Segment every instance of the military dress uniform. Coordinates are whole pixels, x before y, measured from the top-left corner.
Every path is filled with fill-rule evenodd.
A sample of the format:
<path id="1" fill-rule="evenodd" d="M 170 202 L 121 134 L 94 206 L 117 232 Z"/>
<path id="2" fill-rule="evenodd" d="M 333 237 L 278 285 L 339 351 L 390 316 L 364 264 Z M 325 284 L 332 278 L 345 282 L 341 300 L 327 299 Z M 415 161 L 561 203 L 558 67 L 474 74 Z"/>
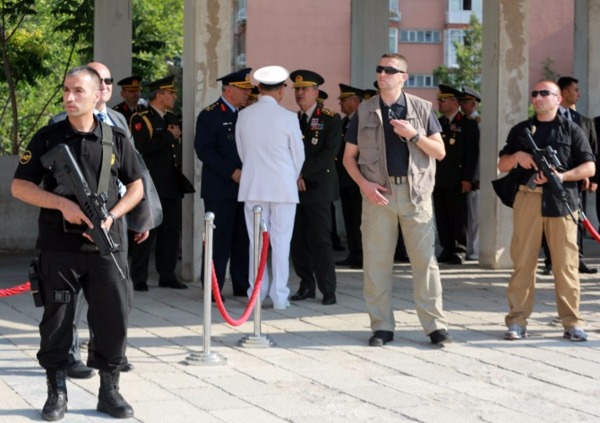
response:
<path id="1" fill-rule="evenodd" d="M 222 97 L 205 108 L 198 116 L 196 124 L 195 149 L 198 158 L 202 163 L 202 175 L 201 196 L 204 202 L 205 210 L 215 213 L 215 228 L 213 234 L 213 263 L 221 292 L 225 281 L 228 260 L 233 289 L 233 295 L 238 296 L 245 296 L 249 287 L 249 258 L 248 253 L 249 243 L 244 214 L 244 204 L 238 201 L 239 184 L 230 178 L 236 169 L 242 169 L 242 163 L 236 148 L 235 127 L 237 120 L 237 110 L 233 110 Z M 246 68 L 218 79 L 224 85 L 232 85 L 242 89 L 253 89 L 249 79 L 250 68 Z"/>
<path id="2" fill-rule="evenodd" d="M 113 109 L 121 113 L 125 118 L 128 125 L 129 125 L 132 115 L 145 109 L 140 105 L 136 104 L 136 106 L 132 108 L 124 101 L 112 107 Z M 137 91 L 141 91 L 142 88 L 141 83 L 141 78 L 137 76 L 131 76 L 120 80 L 117 84 L 124 90 Z"/>
<path id="3" fill-rule="evenodd" d="M 163 221 L 159 226 L 151 230 L 148 240 L 140 244 L 135 243 L 131 244 L 131 274 L 134 287 L 139 290 L 147 290 L 146 284 L 148 277 L 148 267 L 152 248 L 156 243 L 155 260 L 156 268 L 159 274 L 159 286 L 171 287 L 180 289 L 187 287 L 178 281 L 175 275 L 180 239 L 182 208 L 182 199 L 185 193 L 193 192 L 193 186 L 182 173 L 182 152 L 181 139 L 175 138 L 171 132 L 167 130 L 168 126 L 177 123 L 177 117 L 172 113 L 167 111 L 162 117 L 156 109 L 150 105 L 147 109 L 132 116 L 130 125 L 136 148 L 142 156 L 147 166 L 153 180 L 160 199 L 163 212 Z"/>
<path id="4" fill-rule="evenodd" d="M 316 285 L 323 295 L 323 304 L 334 304 L 336 285 L 335 264 L 331 236 L 331 202 L 338 198 L 339 192 L 335 158 L 341 142 L 341 117 L 336 113 L 326 108 L 315 107 L 311 116 L 303 117 L 303 112 L 298 112 L 305 153 L 305 160 L 301 174 L 306 186 L 306 191 L 299 191 L 299 203 L 296 213 L 291 248 L 291 254 L 294 271 L 301 278 L 299 292 L 290 299 L 295 300 L 314 297 Z M 319 75 L 309 71 L 300 70 L 291 73 L 290 77 L 294 83 L 294 87 L 311 86 L 319 85 L 323 80 Z"/>
<path id="5" fill-rule="evenodd" d="M 343 160 L 345 149 L 345 134 L 351 118 L 354 114 L 351 116 L 345 116 L 342 120 L 342 138 L 336 158 L 336 165 L 338 174 L 340 197 L 344 222 L 347 236 L 347 241 L 349 253 L 346 259 L 337 263 L 351 266 L 353 268 L 362 268 L 362 241 L 360 229 L 362 208 L 362 196 L 359 187 L 351 178 L 343 164 Z M 352 96 L 357 96 L 362 99 L 364 96 L 364 91 L 344 84 L 339 84 L 340 90 L 340 94 L 339 99 Z"/>
<path id="6" fill-rule="evenodd" d="M 477 123 L 458 111 L 450 122 L 444 115 L 439 119 L 442 127 L 442 133 L 446 154 L 443 160 L 436 162 L 435 187 L 433 193 L 435 218 L 440 242 L 443 249 L 438 261 L 456 264 L 461 264 L 466 255 L 467 229 L 467 200 L 466 193 L 462 193 L 461 181 L 473 182 L 479 152 L 479 129 Z M 447 87 L 453 92 L 440 94 L 460 98 L 460 91 Z"/>

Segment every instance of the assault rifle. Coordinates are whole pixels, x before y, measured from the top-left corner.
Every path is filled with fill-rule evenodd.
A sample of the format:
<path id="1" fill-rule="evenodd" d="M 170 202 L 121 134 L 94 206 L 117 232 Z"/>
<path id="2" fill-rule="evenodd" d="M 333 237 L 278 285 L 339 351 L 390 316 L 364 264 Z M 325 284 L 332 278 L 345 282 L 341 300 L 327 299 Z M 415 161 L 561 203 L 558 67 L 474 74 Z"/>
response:
<path id="1" fill-rule="evenodd" d="M 102 255 L 110 254 L 122 277 L 125 277 L 116 260 L 113 253 L 118 250 L 118 245 L 114 243 L 109 233 L 101 224 L 109 215 L 106 206 L 107 197 L 105 191 L 97 194 L 92 192 L 70 148 L 65 144 L 59 144 L 40 158 L 42 165 L 52 172 L 58 183 L 54 193 L 62 196 L 75 195 L 79 205 L 84 213 L 92 222 L 94 228 L 89 228 L 85 231 L 93 240 Z"/>
<path id="2" fill-rule="evenodd" d="M 532 136 L 532 132 L 529 128 L 525 128 L 526 138 L 528 145 L 532 152 L 532 155 L 539 171 L 543 173 L 547 179 L 551 191 L 565 206 L 573 220 L 577 225 L 578 221 L 574 215 L 569 203 L 567 193 L 559 177 L 554 173 L 554 169 L 559 170 L 564 169 L 557 156 L 557 152 L 550 145 L 543 149 L 538 148 Z M 526 185 L 530 188 L 535 187 L 533 180 L 536 175 L 534 174 Z M 534 133 L 536 127 L 531 126 Z"/>

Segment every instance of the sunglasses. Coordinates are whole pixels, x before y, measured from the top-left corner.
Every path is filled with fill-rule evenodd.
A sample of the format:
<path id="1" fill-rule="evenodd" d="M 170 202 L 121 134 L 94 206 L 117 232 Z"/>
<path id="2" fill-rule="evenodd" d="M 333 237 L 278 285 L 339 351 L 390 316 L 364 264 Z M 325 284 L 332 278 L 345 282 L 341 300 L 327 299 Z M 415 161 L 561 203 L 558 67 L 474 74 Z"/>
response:
<path id="1" fill-rule="evenodd" d="M 110 77 L 108 78 L 101 78 L 101 82 L 102 81 L 107 85 L 112 85 L 112 84 L 114 80 L 114 78 Z"/>
<path id="2" fill-rule="evenodd" d="M 402 70 L 389 66 L 383 66 L 379 65 L 377 66 L 376 67 L 376 73 L 380 74 L 379 73 L 383 72 L 387 74 L 395 74 L 400 73 L 405 74 L 406 72 Z"/>
<path id="3" fill-rule="evenodd" d="M 539 95 L 543 97 L 548 97 L 549 95 L 553 95 L 557 96 L 558 95 L 548 90 L 535 90 L 531 92 L 531 97 L 534 98 L 538 96 Z"/>

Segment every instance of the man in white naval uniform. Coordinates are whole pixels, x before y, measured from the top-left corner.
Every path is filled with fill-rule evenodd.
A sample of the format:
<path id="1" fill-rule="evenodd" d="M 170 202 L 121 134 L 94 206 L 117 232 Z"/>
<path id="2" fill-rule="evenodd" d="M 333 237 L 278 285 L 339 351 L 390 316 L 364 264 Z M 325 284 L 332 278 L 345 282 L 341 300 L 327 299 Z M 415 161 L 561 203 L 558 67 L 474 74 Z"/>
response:
<path id="1" fill-rule="evenodd" d="M 259 82 L 260 97 L 258 102 L 240 112 L 236 127 L 236 142 L 238 153 L 243 163 L 238 197 L 238 201 L 244 202 L 245 217 L 250 241 L 250 285 L 248 296 L 252 293 L 254 282 L 253 278 L 254 220 L 253 208 L 257 205 L 262 206 L 262 218 L 266 224 L 269 235 L 272 254 L 271 258 L 272 280 L 269 285 L 269 271 L 265 270 L 261 291 L 261 298 L 265 299 L 268 293 L 275 309 L 284 309 L 289 307 L 288 294 L 289 261 L 290 245 L 294 224 L 296 205 L 299 200 L 297 182 L 305 157 L 303 142 L 297 115 L 278 104 L 284 96 L 284 81 L 289 77 L 289 71 L 279 66 L 269 66 L 258 69 L 253 75 L 255 80 Z"/>

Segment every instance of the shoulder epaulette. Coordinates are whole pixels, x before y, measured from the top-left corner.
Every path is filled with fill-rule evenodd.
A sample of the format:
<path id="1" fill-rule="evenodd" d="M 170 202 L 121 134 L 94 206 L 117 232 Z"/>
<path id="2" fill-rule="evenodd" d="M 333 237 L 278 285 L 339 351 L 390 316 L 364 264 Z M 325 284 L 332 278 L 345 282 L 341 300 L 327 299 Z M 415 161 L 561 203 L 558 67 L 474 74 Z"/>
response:
<path id="1" fill-rule="evenodd" d="M 335 112 L 331 110 L 326 108 L 322 108 L 321 111 L 324 114 L 328 116 L 332 117 L 336 114 Z"/>
<path id="2" fill-rule="evenodd" d="M 221 104 L 220 100 L 217 101 L 211 104 L 204 109 L 206 111 L 211 111 L 213 110 Z"/>

